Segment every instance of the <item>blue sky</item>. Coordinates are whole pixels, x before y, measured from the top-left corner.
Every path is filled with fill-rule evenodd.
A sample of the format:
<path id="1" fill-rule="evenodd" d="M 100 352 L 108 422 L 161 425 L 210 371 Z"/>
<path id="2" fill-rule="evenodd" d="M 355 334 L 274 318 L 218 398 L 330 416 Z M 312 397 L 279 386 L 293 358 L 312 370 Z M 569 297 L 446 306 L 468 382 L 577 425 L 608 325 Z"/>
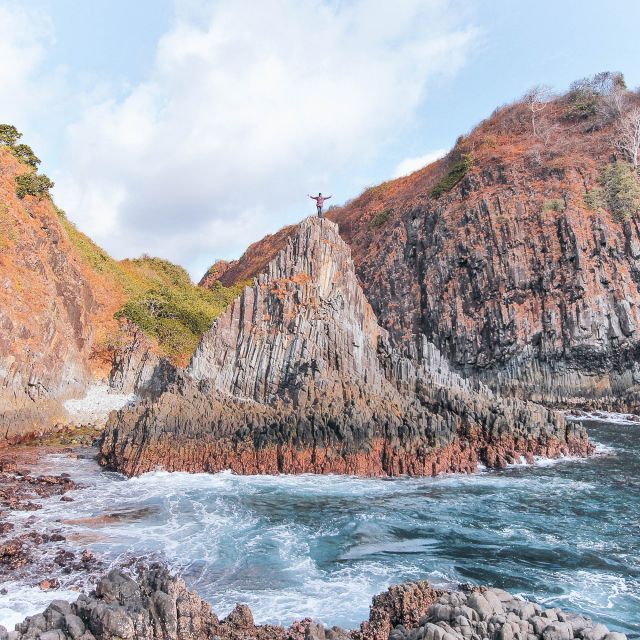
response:
<path id="1" fill-rule="evenodd" d="M 639 2 L 634 0 L 586 1 L 453 0 L 343 1 L 299 1 L 107 0 L 0 0 L 0 120 L 15 123 L 43 160 L 43 169 L 56 180 L 55 199 L 75 222 L 118 258 L 148 252 L 180 262 L 197 278 L 215 258 L 235 258 L 251 242 L 314 211 L 307 192 L 333 192 L 336 204 L 449 148 L 457 138 L 494 110 L 539 83 L 563 90 L 572 80 L 604 70 L 622 70 L 631 88 L 640 85 Z"/>

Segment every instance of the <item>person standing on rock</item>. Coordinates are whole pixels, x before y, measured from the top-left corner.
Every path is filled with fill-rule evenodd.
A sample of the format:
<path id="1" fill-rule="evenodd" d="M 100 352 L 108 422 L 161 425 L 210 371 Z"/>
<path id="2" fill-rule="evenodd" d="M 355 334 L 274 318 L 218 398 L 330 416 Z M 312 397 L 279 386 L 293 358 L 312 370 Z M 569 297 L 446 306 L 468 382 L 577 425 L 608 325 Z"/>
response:
<path id="1" fill-rule="evenodd" d="M 321 192 L 319 192 L 318 196 L 311 196 L 309 193 L 308 196 L 316 201 L 317 210 L 317 214 L 319 217 L 323 217 L 323 207 L 324 201 L 329 199 L 332 197 L 331 195 L 327 196 L 323 196 Z"/>

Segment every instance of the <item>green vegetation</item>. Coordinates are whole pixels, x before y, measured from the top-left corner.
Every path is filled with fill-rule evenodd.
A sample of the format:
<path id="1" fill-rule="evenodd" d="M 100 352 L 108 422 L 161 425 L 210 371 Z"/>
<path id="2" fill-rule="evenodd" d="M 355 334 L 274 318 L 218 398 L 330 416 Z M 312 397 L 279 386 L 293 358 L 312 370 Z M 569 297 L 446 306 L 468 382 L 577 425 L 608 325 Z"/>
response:
<path id="1" fill-rule="evenodd" d="M 29 172 L 15 177 L 16 187 L 16 195 L 21 199 L 28 195 L 39 197 L 49 197 L 49 189 L 53 187 L 54 183 L 46 175 L 33 172 Z"/>
<path id="2" fill-rule="evenodd" d="M 245 283 L 228 288 L 217 282 L 211 290 L 194 285 L 185 269 L 166 260 L 147 256 L 131 260 L 116 261 L 71 223 L 62 210 L 58 209 L 58 216 L 70 240 L 84 260 L 96 271 L 109 277 L 124 291 L 129 299 L 116 314 L 116 318 L 125 318 L 133 322 L 149 336 L 157 340 L 163 355 L 177 359 L 186 358 L 193 352 L 203 332 L 210 328 L 212 323 L 240 293 Z"/>
<path id="3" fill-rule="evenodd" d="M 214 319 L 222 313 L 228 305 L 241 291 L 241 287 L 226 288 L 219 283 L 211 290 L 193 285 L 187 275 L 187 284 L 160 284 L 171 268 L 181 269 L 172 264 L 157 258 L 143 258 L 131 262 L 135 263 L 145 271 L 159 269 L 156 273 L 158 282 L 147 290 L 129 300 L 115 316 L 119 318 L 125 318 L 133 322 L 148 335 L 155 337 L 167 355 L 177 357 L 192 354 L 202 334 L 209 329 Z"/>
<path id="4" fill-rule="evenodd" d="M 604 209 L 609 211 L 617 220 L 624 220 L 637 213 L 640 209 L 640 183 L 636 172 L 631 164 L 621 161 L 617 161 L 607 165 L 600 177 L 600 187 L 589 190 L 585 196 L 585 202 L 589 208 L 596 210 Z"/>
<path id="5" fill-rule="evenodd" d="M 74 224 L 68 220 L 65 213 L 62 209 L 55 207 L 59 220 L 71 243 L 80 255 L 96 272 L 106 275 L 111 279 L 128 295 L 132 295 L 140 291 L 144 286 L 143 279 L 131 274 L 124 269 L 122 264 L 114 259 L 87 236 L 78 230 Z"/>
<path id="6" fill-rule="evenodd" d="M 382 211 L 378 212 L 370 222 L 369 225 L 372 228 L 378 228 L 384 225 L 390 218 L 392 214 L 392 210 L 388 208 Z"/>
<path id="7" fill-rule="evenodd" d="M 39 197 L 49 197 L 49 190 L 55 185 L 45 174 L 39 174 L 35 171 L 40 163 L 40 160 L 29 146 L 25 144 L 16 145 L 17 140 L 21 138 L 22 134 L 17 130 L 15 126 L 7 124 L 0 124 L 0 145 L 7 146 L 13 155 L 21 162 L 28 165 L 33 171 L 15 177 L 16 187 L 16 195 L 21 199 L 28 195 Z"/>
<path id="8" fill-rule="evenodd" d="M 22 134 L 17 130 L 15 126 L 7 124 L 0 124 L 0 144 L 5 145 L 12 147 L 14 146 L 18 139 L 22 137 Z"/>
<path id="9" fill-rule="evenodd" d="M 474 161 L 473 153 L 462 153 L 459 157 L 450 167 L 448 172 L 434 187 L 431 192 L 431 196 L 436 199 L 445 193 L 451 191 L 465 176 L 473 165 Z"/>
<path id="10" fill-rule="evenodd" d="M 40 164 L 40 160 L 29 146 L 25 144 L 20 144 L 11 148 L 12 153 L 17 159 L 26 164 L 36 169 L 39 164 Z"/>
<path id="11" fill-rule="evenodd" d="M 543 206 L 543 210 L 547 211 L 549 210 L 559 212 L 563 212 L 566 208 L 563 199 L 552 199 L 545 202 Z"/>

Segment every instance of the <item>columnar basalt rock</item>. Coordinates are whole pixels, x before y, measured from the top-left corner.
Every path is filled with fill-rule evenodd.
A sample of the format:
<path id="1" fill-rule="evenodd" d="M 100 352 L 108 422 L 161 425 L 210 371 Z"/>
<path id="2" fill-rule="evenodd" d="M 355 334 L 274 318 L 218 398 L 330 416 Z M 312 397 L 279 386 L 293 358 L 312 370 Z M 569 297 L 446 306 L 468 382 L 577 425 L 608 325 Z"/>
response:
<path id="1" fill-rule="evenodd" d="M 498 398 L 484 386 L 466 381 L 451 371 L 434 346 L 424 341 L 404 354 L 392 347 L 386 330 L 381 328 L 357 281 L 350 253 L 333 222 L 313 217 L 302 222 L 284 248 L 203 337 L 188 368 L 163 393 L 111 416 L 101 447 L 102 463 L 133 476 L 158 467 L 196 472 L 229 469 L 241 473 L 317 472 L 368 475 L 430 475 L 445 471 L 473 472 L 480 462 L 496 468 L 525 457 L 588 453 L 593 449 L 580 425 L 567 424 L 561 415 L 534 404 Z"/>
<path id="2" fill-rule="evenodd" d="M 109 380 L 109 387 L 113 390 L 121 393 L 136 394 L 142 396 L 157 393 L 175 379 L 176 368 L 169 360 L 158 355 L 158 348 L 135 324 L 126 320 L 121 320 L 118 329 L 118 338 L 111 351 L 111 370 Z"/>
<path id="3" fill-rule="evenodd" d="M 371 188 L 344 206 L 327 213 L 329 218 L 339 223 L 342 237 L 350 245 L 359 281 L 380 322 L 398 345 L 423 336 L 439 348 L 457 372 L 483 382 L 502 395 L 509 394 L 554 406 L 569 405 L 631 411 L 640 411 L 640 217 L 631 210 L 624 221 L 607 211 L 590 209 L 584 198 L 599 185 L 602 172 L 619 153 L 615 147 L 616 119 L 577 125 L 566 117 L 566 99 L 561 97 L 545 106 L 545 121 L 551 136 L 544 140 L 533 133 L 526 105 L 517 103 L 498 110 L 461 141 L 452 154 L 412 174 Z M 225 284 L 234 284 L 236 275 L 255 276 L 273 256 L 273 238 L 255 244 L 220 277 Z M 466 175 L 455 187 L 436 196 L 432 192 L 463 151 L 474 160 Z M 279 238 L 296 232 L 288 226 L 273 236 Z M 626 98 L 633 103 L 639 98 L 630 93 Z"/>

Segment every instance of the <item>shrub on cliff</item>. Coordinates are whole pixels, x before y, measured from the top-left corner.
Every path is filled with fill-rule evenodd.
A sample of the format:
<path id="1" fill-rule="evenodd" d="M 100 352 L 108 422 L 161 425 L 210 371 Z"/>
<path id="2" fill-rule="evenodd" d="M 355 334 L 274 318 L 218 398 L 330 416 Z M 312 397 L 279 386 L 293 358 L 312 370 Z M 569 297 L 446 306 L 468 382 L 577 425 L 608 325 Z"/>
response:
<path id="1" fill-rule="evenodd" d="M 21 200 L 28 195 L 38 197 L 49 197 L 49 190 L 54 186 L 54 182 L 49 179 L 46 175 L 33 172 L 29 172 L 15 177 L 16 187 L 16 194 Z"/>
<path id="2" fill-rule="evenodd" d="M 213 321 L 239 293 L 240 287 L 226 288 L 217 281 L 210 290 L 195 286 L 189 280 L 188 284 L 165 287 L 152 287 L 129 300 L 116 314 L 116 318 L 125 318 L 133 322 L 148 335 L 157 339 L 165 354 L 177 358 L 186 358 L 193 352 L 202 334 L 209 329 Z"/>
<path id="3" fill-rule="evenodd" d="M 613 216 L 620 220 L 624 220 L 640 211 L 640 184 L 637 173 L 631 164 L 623 161 L 616 161 L 606 166 L 600 177 L 600 187 L 589 190 L 585 196 L 585 202 L 592 209 L 597 210 L 602 209 L 610 211 Z"/>
<path id="4" fill-rule="evenodd" d="M 63 210 L 55 208 L 70 241 L 84 260 L 96 271 L 108 276 L 126 296 L 126 302 L 115 315 L 132 321 L 147 335 L 156 339 L 161 353 L 183 364 L 193 352 L 202 333 L 210 327 L 213 320 L 225 310 L 228 305 L 240 292 L 245 283 L 228 288 L 217 282 L 210 290 L 194 285 L 185 269 L 161 258 L 146 256 L 136 259 L 117 261 L 76 228 L 67 218 Z"/>
<path id="5" fill-rule="evenodd" d="M 372 228 L 377 228 L 383 226 L 390 218 L 392 214 L 392 210 L 388 208 L 382 211 L 378 212 L 374 217 L 368 225 Z"/>
<path id="6" fill-rule="evenodd" d="M 602 112 L 603 97 L 611 96 L 620 91 L 626 91 L 626 85 L 623 74 L 616 72 L 601 72 L 591 77 L 583 78 L 572 83 L 566 96 L 567 108 L 565 115 L 568 120 L 586 120 Z"/>
<path id="7" fill-rule="evenodd" d="M 550 211 L 560 212 L 564 211 L 566 207 L 564 201 L 561 199 L 555 198 L 545 202 L 543 208 L 545 211 L 552 210 Z"/>
<path id="8" fill-rule="evenodd" d="M 7 124 L 0 124 L 0 144 L 5 145 L 12 147 L 14 146 L 18 139 L 22 137 L 22 134 L 17 130 L 15 126 Z"/>
<path id="9" fill-rule="evenodd" d="M 461 153 L 458 159 L 454 161 L 446 175 L 435 185 L 431 192 L 431 196 L 436 199 L 445 193 L 451 191 L 465 176 L 473 165 L 474 159 L 472 153 Z"/>
<path id="10" fill-rule="evenodd" d="M 29 146 L 25 144 L 20 144 L 11 148 L 11 152 L 17 159 L 23 163 L 35 168 L 40 164 L 40 160 Z"/>

